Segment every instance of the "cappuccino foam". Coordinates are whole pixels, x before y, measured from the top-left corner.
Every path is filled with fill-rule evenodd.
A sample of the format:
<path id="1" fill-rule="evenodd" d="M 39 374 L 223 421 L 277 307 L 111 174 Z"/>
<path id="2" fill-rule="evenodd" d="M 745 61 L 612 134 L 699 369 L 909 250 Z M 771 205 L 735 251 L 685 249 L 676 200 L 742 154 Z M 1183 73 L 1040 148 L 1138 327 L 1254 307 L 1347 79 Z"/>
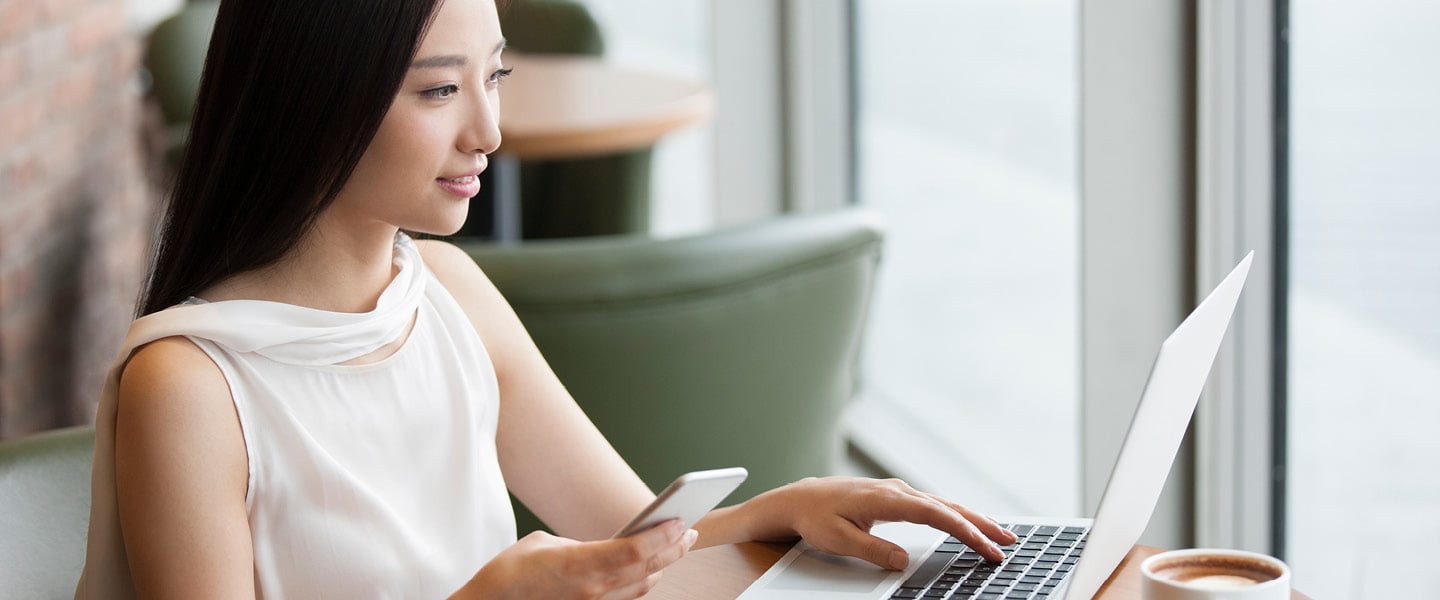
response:
<path id="1" fill-rule="evenodd" d="M 1188 580 L 1189 584 L 1195 587 L 1211 590 L 1238 589 L 1253 587 L 1260 582 L 1248 577 L 1228 574 L 1218 574 L 1216 575 L 1207 575 Z"/>
<path id="2" fill-rule="evenodd" d="M 1164 561 L 1152 567 L 1154 573 L 1162 578 L 1206 589 L 1233 589 L 1253 586 L 1281 577 L 1282 572 L 1271 563 L 1246 557 L 1223 555 L 1191 555 Z"/>

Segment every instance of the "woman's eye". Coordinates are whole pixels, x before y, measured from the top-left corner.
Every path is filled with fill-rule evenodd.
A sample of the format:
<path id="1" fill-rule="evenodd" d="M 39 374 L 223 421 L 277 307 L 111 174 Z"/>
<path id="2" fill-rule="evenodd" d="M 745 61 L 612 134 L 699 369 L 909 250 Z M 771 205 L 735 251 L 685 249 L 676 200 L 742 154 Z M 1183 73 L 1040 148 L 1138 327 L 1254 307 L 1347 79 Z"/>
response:
<path id="1" fill-rule="evenodd" d="M 421 93 L 428 98 L 439 99 L 445 99 L 459 92 L 459 86 L 451 84 L 427 90 Z"/>
<path id="2" fill-rule="evenodd" d="M 490 78 L 490 82 L 494 85 L 499 85 L 503 79 L 510 75 L 513 71 L 513 67 L 511 68 L 503 68 L 494 72 Z"/>

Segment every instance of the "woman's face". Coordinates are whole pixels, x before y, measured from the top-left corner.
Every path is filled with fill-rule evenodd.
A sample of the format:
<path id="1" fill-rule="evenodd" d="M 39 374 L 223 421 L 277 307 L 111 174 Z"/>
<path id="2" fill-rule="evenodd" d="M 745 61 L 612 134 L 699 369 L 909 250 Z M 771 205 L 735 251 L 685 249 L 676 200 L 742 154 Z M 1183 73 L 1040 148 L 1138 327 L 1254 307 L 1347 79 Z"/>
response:
<path id="1" fill-rule="evenodd" d="M 331 208 L 345 219 L 394 226 L 405 230 L 445 235 L 456 232 L 464 222 L 470 200 L 479 190 L 478 174 L 487 167 L 487 155 L 500 146 L 498 84 L 506 73 L 500 60 L 504 44 L 494 0 L 443 0 L 394 100 L 374 137 Z"/>

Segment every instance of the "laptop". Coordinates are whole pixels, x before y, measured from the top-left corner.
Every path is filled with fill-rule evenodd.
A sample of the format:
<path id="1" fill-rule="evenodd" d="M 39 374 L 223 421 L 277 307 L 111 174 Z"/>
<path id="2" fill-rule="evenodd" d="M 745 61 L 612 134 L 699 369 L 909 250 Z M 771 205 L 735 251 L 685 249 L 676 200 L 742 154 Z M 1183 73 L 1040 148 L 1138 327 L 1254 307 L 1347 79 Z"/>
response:
<path id="1" fill-rule="evenodd" d="M 862 560 L 828 554 L 800 541 L 744 592 L 738 600 L 841 600 L 965 598 L 1013 600 L 1039 598 L 1090 600 L 1142 534 L 1150 518 L 1229 323 L 1253 260 L 1251 251 L 1161 345 L 1094 518 L 1011 518 L 999 520 L 1021 539 L 1007 548 L 1005 562 L 990 563 L 954 538 L 926 526 L 904 523 L 887 523 L 876 526 L 871 533 L 896 543 L 910 553 L 910 565 L 903 571 L 884 570 Z"/>

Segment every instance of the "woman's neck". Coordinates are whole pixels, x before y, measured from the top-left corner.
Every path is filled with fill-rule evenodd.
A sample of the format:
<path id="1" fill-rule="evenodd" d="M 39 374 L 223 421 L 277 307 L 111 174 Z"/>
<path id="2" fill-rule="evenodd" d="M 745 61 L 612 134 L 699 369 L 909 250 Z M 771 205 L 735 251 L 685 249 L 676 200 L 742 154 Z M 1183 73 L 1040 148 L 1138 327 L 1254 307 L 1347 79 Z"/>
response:
<path id="1" fill-rule="evenodd" d="M 339 223 L 332 213 L 322 215 L 294 247 L 275 263 L 262 268 L 237 274 L 202 292 L 201 297 L 208 301 L 247 299 L 273 301 L 329 311 L 358 313 L 373 310 L 381 294 L 395 277 L 394 242 L 397 229 L 391 225 L 373 222 L 362 225 Z"/>

